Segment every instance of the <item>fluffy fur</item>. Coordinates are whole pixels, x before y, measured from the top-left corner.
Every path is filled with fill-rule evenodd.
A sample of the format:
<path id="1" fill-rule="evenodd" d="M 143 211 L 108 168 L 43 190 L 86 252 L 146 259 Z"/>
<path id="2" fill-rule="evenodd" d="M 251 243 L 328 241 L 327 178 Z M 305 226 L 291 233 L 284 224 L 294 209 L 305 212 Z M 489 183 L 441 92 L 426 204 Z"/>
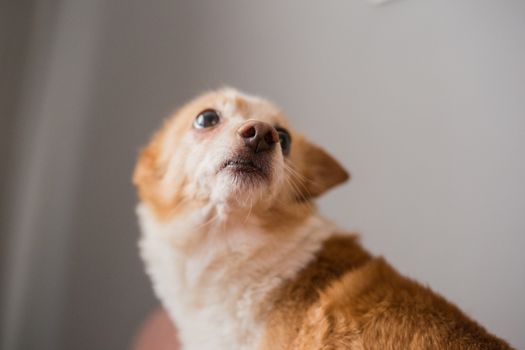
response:
<path id="1" fill-rule="evenodd" d="M 355 237 L 340 230 L 317 214 L 312 202 L 314 198 L 348 178 L 348 173 L 328 154 L 291 129 L 281 112 L 266 100 L 245 95 L 233 89 L 223 89 L 200 96 L 176 112 L 164 125 L 140 155 L 134 176 L 140 200 L 137 210 L 142 231 L 140 250 L 155 292 L 177 326 L 184 349 L 436 349 L 506 349 L 509 345 L 489 334 L 455 307 L 431 291 L 400 275 L 382 259 L 373 257 L 361 247 Z M 248 151 L 238 131 L 253 121 L 288 130 L 292 140 L 291 152 L 285 155 L 278 143 L 264 153 L 256 154 Z M 194 119 L 204 110 L 215 110 L 220 116 L 220 122 L 211 128 L 199 129 L 193 126 Z M 253 160 L 254 172 L 225 167 L 231 159 Z"/>

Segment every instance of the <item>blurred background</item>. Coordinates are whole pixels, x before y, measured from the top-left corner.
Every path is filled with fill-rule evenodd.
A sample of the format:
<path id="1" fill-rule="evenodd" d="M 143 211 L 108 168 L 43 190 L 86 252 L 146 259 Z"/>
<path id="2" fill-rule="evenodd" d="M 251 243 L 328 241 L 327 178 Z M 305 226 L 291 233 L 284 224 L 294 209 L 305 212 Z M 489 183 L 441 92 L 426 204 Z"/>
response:
<path id="1" fill-rule="evenodd" d="M 381 5 L 369 0 L 302 1 L 58 0 L 7 0 L 0 3 L 0 283 L 0 345 L 3 350 L 28 349 L 126 349 L 142 320 L 157 305 L 137 254 L 138 229 L 134 212 L 136 198 L 130 179 L 138 149 L 174 108 L 204 90 L 228 84 L 271 99 L 283 108 L 295 126 L 335 155 L 354 174 L 351 182 L 321 199 L 321 210 L 343 226 L 361 231 L 364 243 L 373 253 L 385 255 L 400 271 L 432 286 L 486 327 L 518 348 L 525 349 L 525 253 L 525 2 L 521 0 L 397 0 Z"/>

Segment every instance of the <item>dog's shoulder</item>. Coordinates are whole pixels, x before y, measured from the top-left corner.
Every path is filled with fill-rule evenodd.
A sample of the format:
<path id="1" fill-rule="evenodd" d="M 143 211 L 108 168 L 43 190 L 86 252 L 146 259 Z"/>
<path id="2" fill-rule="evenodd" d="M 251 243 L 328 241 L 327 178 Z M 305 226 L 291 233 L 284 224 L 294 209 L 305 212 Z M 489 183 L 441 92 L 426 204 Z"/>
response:
<path id="1" fill-rule="evenodd" d="M 381 257 L 374 257 L 363 249 L 355 236 L 335 235 L 324 243 L 316 258 L 293 280 L 283 286 L 275 297 L 274 309 L 270 316 L 263 349 L 431 349 L 510 349 L 505 342 L 491 335 L 464 314 L 459 309 L 431 290 L 400 274 Z"/>
<path id="2" fill-rule="evenodd" d="M 323 292 L 347 274 L 360 268 L 374 258 L 361 247 L 358 236 L 344 233 L 336 233 L 324 241 L 322 247 L 317 253 L 316 257 L 291 280 L 287 281 L 279 288 L 274 291 L 271 297 L 273 306 L 268 318 L 266 335 L 263 341 L 262 349 L 285 349 L 292 348 L 292 342 L 297 341 L 300 332 L 305 330 L 307 319 L 319 303 Z"/>

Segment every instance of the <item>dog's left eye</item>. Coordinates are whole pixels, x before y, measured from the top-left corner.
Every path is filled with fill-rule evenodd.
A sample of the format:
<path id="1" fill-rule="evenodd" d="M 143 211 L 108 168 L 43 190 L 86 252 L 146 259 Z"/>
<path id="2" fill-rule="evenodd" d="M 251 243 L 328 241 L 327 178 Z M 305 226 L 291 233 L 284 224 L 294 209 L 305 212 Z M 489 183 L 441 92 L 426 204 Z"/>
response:
<path id="1" fill-rule="evenodd" d="M 202 112 L 195 118 L 193 125 L 196 128 L 200 129 L 204 128 L 208 128 L 214 126 L 219 122 L 220 118 L 218 114 L 215 110 L 210 109 Z"/>
<path id="2" fill-rule="evenodd" d="M 281 145 L 282 152 L 284 155 L 288 155 L 290 151 L 291 143 L 291 137 L 289 133 L 286 129 L 278 127 L 276 127 L 276 131 L 278 132 L 280 145 Z"/>

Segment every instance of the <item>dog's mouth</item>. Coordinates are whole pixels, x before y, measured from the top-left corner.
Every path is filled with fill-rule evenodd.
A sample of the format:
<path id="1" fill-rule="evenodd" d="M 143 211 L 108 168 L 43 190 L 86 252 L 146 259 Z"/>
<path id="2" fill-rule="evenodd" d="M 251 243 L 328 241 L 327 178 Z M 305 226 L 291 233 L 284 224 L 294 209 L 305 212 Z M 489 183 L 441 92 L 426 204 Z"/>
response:
<path id="1" fill-rule="evenodd" d="M 240 157 L 236 157 L 228 160 L 224 162 L 220 170 L 223 171 L 228 171 L 232 173 L 237 176 L 250 176 L 267 177 L 267 167 L 263 164 L 254 159 Z"/>

